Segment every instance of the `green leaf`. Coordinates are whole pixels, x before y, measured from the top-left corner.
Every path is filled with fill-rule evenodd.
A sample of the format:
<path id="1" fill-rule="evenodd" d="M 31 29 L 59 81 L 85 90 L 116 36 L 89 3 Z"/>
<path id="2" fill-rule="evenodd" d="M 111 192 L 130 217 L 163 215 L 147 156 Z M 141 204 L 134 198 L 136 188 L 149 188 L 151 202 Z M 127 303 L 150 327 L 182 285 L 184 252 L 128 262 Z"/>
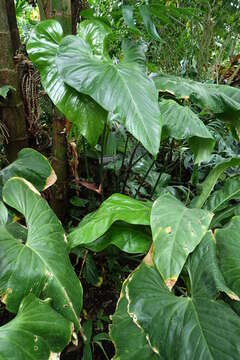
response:
<path id="1" fill-rule="evenodd" d="M 164 100 L 160 102 L 160 110 L 162 115 L 163 121 L 163 137 L 172 137 L 179 140 L 185 139 L 189 140 L 189 145 L 194 154 L 195 162 L 196 163 L 209 160 L 210 155 L 214 148 L 215 141 L 211 134 L 207 128 L 197 115 L 188 107 L 180 105 L 173 100 Z"/>
<path id="2" fill-rule="evenodd" d="M 239 167 L 240 165 L 240 158 L 231 158 L 216 165 L 214 169 L 212 169 L 204 181 L 200 184 L 201 190 L 201 191 L 200 195 L 194 198 L 191 205 L 192 207 L 199 208 L 203 207 L 208 198 L 217 182 L 222 173 L 229 168 L 237 166 Z"/>
<path id="3" fill-rule="evenodd" d="M 123 285 L 121 292 L 120 297 L 118 301 L 116 310 L 112 318 L 112 323 L 110 326 L 110 336 L 114 344 L 115 348 L 115 353 L 114 360 L 152 360 L 161 359 L 161 357 L 154 353 L 154 352 L 149 345 L 145 335 L 143 329 L 139 328 L 132 320 L 130 316 L 127 311 L 127 306 L 128 304 L 125 291 L 129 280 L 126 280 Z"/>
<path id="4" fill-rule="evenodd" d="M 56 58 L 59 48 L 59 46 L 63 38 L 63 31 L 60 24 L 54 20 L 47 20 L 38 24 L 34 29 L 27 44 L 27 49 L 30 59 L 36 66 L 40 72 L 42 84 L 45 90 L 53 102 L 57 107 L 66 117 L 70 121 L 76 124 L 80 132 L 87 140 L 90 144 L 95 145 L 97 142 L 99 137 L 103 130 L 104 124 L 107 116 L 106 112 L 89 97 L 79 93 L 66 84 L 64 82 L 58 70 L 56 63 Z"/>
<path id="5" fill-rule="evenodd" d="M 11 164 L 0 171 L 0 190 L 6 181 L 12 177 L 20 177 L 24 178 L 30 182 L 40 191 L 44 190 L 54 184 L 56 180 L 56 175 L 47 158 L 40 153 L 33 149 L 29 148 L 26 148 L 21 150 L 18 154 L 18 158 Z"/>
<path id="6" fill-rule="evenodd" d="M 204 296 L 202 292 L 197 293 L 195 290 L 190 297 L 178 297 L 171 293 L 164 284 L 158 271 L 155 267 L 147 265 L 143 263 L 132 275 L 127 286 L 128 302 L 128 310 L 134 322 L 142 329 L 152 349 L 164 359 L 176 359 L 195 360 L 204 359 L 215 360 L 239 359 L 240 353 L 239 339 L 240 333 L 240 318 L 233 312 L 229 306 L 220 301 Z M 190 276 L 191 284 L 194 284 L 196 272 L 191 270 Z M 201 266 L 201 262 L 197 264 Z"/>
<path id="7" fill-rule="evenodd" d="M 83 276 L 86 280 L 88 284 L 90 284 L 94 286 L 98 286 L 102 283 L 102 279 L 99 275 L 99 273 L 92 255 L 91 254 L 87 254 L 87 255 L 83 272 Z"/>
<path id="8" fill-rule="evenodd" d="M 103 202 L 98 210 L 88 215 L 80 222 L 79 226 L 72 231 L 68 236 L 68 240 L 70 243 L 70 247 L 73 248 L 79 245 L 83 245 L 91 243 L 96 240 L 108 230 L 115 221 L 123 221 L 130 224 L 141 225 L 150 225 L 150 219 L 151 203 L 142 202 L 121 194 L 114 194 Z"/>
<path id="9" fill-rule="evenodd" d="M 63 227 L 47 203 L 33 186 L 25 180 L 20 178 L 12 178 L 4 185 L 3 192 L 3 198 L 5 203 L 18 211 L 25 216 L 27 227 L 27 239 L 25 243 L 22 237 L 16 236 L 11 232 L 12 224 L 1 226 L 0 235 L 0 291 L 2 295 L 2 300 L 6 305 L 7 309 L 12 312 L 17 312 L 20 303 L 23 297 L 30 292 L 42 298 L 52 298 L 52 304 L 54 309 L 70 320 L 74 322 L 76 328 L 79 329 L 79 319 L 82 303 L 82 287 L 71 265 L 68 255 L 67 245 Z"/>
<path id="10" fill-rule="evenodd" d="M 67 320 L 50 307 L 49 300 L 42 301 L 36 298 L 33 294 L 30 294 L 23 299 L 20 305 L 18 313 L 15 318 L 5 325 L 0 328 L 0 356 L 1 360 L 17 359 L 18 360 L 48 360 L 50 357 L 50 352 L 61 352 L 71 339 L 72 327 L 71 322 Z"/>
<path id="11" fill-rule="evenodd" d="M 89 200 L 82 198 L 80 198 L 76 196 L 75 196 L 71 198 L 70 201 L 71 204 L 77 207 L 83 207 L 90 202 L 89 201 Z"/>
<path id="12" fill-rule="evenodd" d="M 8 211 L 6 207 L 3 202 L 0 201 L 0 226 L 3 225 L 5 225 L 7 223 L 8 219 Z"/>
<path id="13" fill-rule="evenodd" d="M 62 40 L 57 57 L 57 63 L 59 71 L 65 83 L 72 87 L 79 92 L 89 95 L 106 110 L 113 113 L 117 113 L 124 122 L 126 128 L 151 154 L 156 155 L 159 149 L 161 133 L 161 119 L 158 102 L 158 95 L 156 89 L 152 80 L 148 78 L 145 71 L 134 61 L 130 61 L 129 57 L 125 58 L 120 62 L 116 64 L 116 59 L 110 59 L 110 57 L 100 57 L 94 54 L 90 46 L 81 38 L 73 36 L 67 36 Z"/>
<path id="14" fill-rule="evenodd" d="M 166 194 L 159 197 L 153 204 L 151 215 L 151 227 L 153 236 L 154 248 L 154 261 L 158 270 L 162 276 L 164 281 L 170 289 L 174 286 L 185 263 L 189 254 L 193 251 L 200 242 L 207 231 L 213 215 L 208 211 L 196 209 L 189 209 L 182 203 L 169 194 Z"/>
<path id="15" fill-rule="evenodd" d="M 152 77 L 158 90 L 161 92 L 167 92 L 172 94 L 181 99 L 188 99 L 202 109 L 202 110 L 209 111 L 222 117 L 229 122 L 233 122 L 236 127 L 240 129 L 240 89 L 239 89 L 225 85 L 219 85 L 196 82 L 192 80 L 170 75 L 158 74 L 154 74 Z"/>
<path id="16" fill-rule="evenodd" d="M 112 32 L 110 27 L 103 22 L 99 20 L 87 20 L 80 22 L 78 29 L 78 35 L 84 39 L 91 47 L 94 53 L 98 55 L 102 55 L 104 52 L 104 46 L 105 38 Z"/>
<path id="17" fill-rule="evenodd" d="M 230 299 L 235 300 L 240 300 L 238 296 L 226 285 L 224 278 L 220 270 L 216 253 L 216 241 L 211 231 L 209 230 L 195 250 L 189 257 L 186 264 L 186 268 L 188 273 L 191 280 L 191 296 L 202 297 L 215 298 L 219 292 L 224 292 Z"/>
<path id="18" fill-rule="evenodd" d="M 216 213 L 211 223 L 211 228 L 221 227 L 222 225 L 223 224 L 229 221 L 233 216 L 238 215 L 240 214 L 240 204 L 236 204 L 231 206 L 229 205 L 223 210 Z"/>
<path id="19" fill-rule="evenodd" d="M 111 340 L 108 334 L 103 332 L 104 333 L 100 333 L 94 336 L 93 338 L 93 342 L 107 341 L 111 341 Z"/>
<path id="20" fill-rule="evenodd" d="M 85 344 L 90 344 L 92 336 L 92 321 L 90 320 L 88 320 L 84 322 L 82 327 L 85 337 L 86 337 Z"/>
<path id="21" fill-rule="evenodd" d="M 103 251 L 107 247 L 110 245 L 114 245 L 123 251 L 129 253 L 146 253 L 151 245 L 152 240 L 150 234 L 146 232 L 145 228 L 142 226 L 135 226 L 127 223 L 115 222 L 106 233 L 99 238 L 93 242 L 88 244 L 84 244 L 84 247 L 92 251 L 97 252 Z"/>
<path id="22" fill-rule="evenodd" d="M 129 28 L 133 30 L 138 31 L 134 20 L 133 7 L 129 5 L 123 5 L 122 8 L 122 13 L 124 21 Z"/>
<path id="23" fill-rule="evenodd" d="M 83 355 L 82 360 L 92 360 L 92 356 L 91 345 L 89 344 L 85 344 L 87 345 L 84 345 L 83 351 Z"/>
<path id="24" fill-rule="evenodd" d="M 233 178 L 227 179 L 224 183 L 223 187 L 219 190 L 215 191 L 208 199 L 204 207 L 204 209 L 206 209 L 213 212 L 216 212 L 223 209 L 223 207 L 226 207 L 229 201 L 233 199 L 239 199 L 240 195 L 240 189 L 239 184 L 240 180 L 238 176 Z"/>
<path id="25" fill-rule="evenodd" d="M 231 222 L 222 229 L 217 229 L 216 232 L 217 249 L 218 249 L 220 265 L 222 272 L 227 284 L 240 296 L 240 275 L 239 271 L 240 263 L 240 216 L 235 216 L 237 217 L 232 218 Z"/>
<path id="26" fill-rule="evenodd" d="M 5 86 L 0 86 L 0 97 L 4 97 L 2 98 L 6 99 L 8 94 L 11 89 L 11 91 L 15 91 L 17 90 L 13 87 L 9 85 L 3 85 Z"/>
<path id="27" fill-rule="evenodd" d="M 195 16 L 199 16 L 199 11 L 196 9 L 188 7 L 177 7 L 168 3 L 167 5 L 163 5 L 157 0 L 156 1 L 152 0 L 150 2 L 150 10 L 152 14 L 160 19 L 162 24 L 167 24 L 170 26 L 174 27 L 178 22 L 178 18 L 182 19 L 191 20 L 191 19 L 195 14 Z"/>
<path id="28" fill-rule="evenodd" d="M 146 71 L 146 55 L 147 47 L 145 43 L 141 42 L 137 44 L 135 42 L 127 40 L 124 40 L 122 44 L 122 49 L 124 56 L 124 60 L 128 63 L 136 63 L 141 67 L 143 71 Z"/>
<path id="29" fill-rule="evenodd" d="M 151 37 L 155 40 L 161 40 L 161 39 L 153 22 L 149 7 L 145 5 L 142 5 L 139 9 L 141 17 L 142 17 L 144 25 L 147 31 Z"/>

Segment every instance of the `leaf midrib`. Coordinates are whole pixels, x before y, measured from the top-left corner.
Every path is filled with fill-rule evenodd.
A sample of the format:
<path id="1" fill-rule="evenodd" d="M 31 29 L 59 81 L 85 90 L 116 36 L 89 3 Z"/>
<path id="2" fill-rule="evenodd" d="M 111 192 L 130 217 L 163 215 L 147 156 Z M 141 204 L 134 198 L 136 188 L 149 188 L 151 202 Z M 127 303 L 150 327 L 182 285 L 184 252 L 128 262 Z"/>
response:
<path id="1" fill-rule="evenodd" d="M 204 341 L 204 343 L 205 343 L 209 354 L 212 360 L 214 360 L 214 358 L 210 349 L 207 341 L 203 331 L 199 317 L 196 309 L 192 298 L 188 298 L 193 310 L 193 313 L 196 320 L 198 326 L 200 330 L 200 332 Z"/>
<path id="2" fill-rule="evenodd" d="M 55 271 L 53 271 L 52 267 L 48 265 L 48 264 L 37 251 L 26 243 L 25 246 L 27 246 L 36 256 L 40 258 L 40 259 L 46 268 L 49 269 L 54 276 L 54 277 L 57 281 L 59 285 L 62 290 L 63 294 L 67 300 L 77 321 L 78 324 L 79 322 L 79 320 L 76 313 L 72 303 L 71 299 L 70 299 L 66 289 L 65 288 L 62 284 L 61 282 L 56 275 Z"/>

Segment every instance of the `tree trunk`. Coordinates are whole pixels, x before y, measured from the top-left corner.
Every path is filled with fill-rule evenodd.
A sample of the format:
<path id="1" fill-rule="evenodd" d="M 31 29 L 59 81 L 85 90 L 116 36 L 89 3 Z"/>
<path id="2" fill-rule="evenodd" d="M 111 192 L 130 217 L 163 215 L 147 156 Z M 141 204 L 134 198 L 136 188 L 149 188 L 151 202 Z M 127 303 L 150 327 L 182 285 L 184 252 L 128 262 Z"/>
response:
<path id="1" fill-rule="evenodd" d="M 62 114 L 55 108 L 53 112 L 52 131 L 52 137 L 53 145 L 52 149 L 53 157 L 52 165 L 57 175 L 57 182 L 52 188 L 51 198 L 50 200 L 51 206 L 60 220 L 63 220 L 65 216 L 67 208 L 67 186 L 68 174 L 67 143 L 65 131 L 65 126 L 66 120 Z M 71 5 L 71 0 L 38 0 L 38 5 L 39 7 L 41 20 L 46 19 L 53 18 L 60 22 L 62 26 L 65 35 L 72 34 Z"/>
<path id="2" fill-rule="evenodd" d="M 60 22 L 62 26 L 65 35 L 73 34 L 72 33 L 72 25 L 71 0 L 38 0 L 39 9 L 40 11 L 40 15 L 41 19 L 47 19 L 52 18 Z"/>
<path id="3" fill-rule="evenodd" d="M 1 51 L 0 62 L 0 86 L 7 85 L 13 86 L 16 90 L 11 92 L 7 99 L 0 108 L 0 121 L 2 121 L 8 130 L 9 136 L 8 141 L 5 146 L 8 160 L 11 162 L 16 159 L 18 151 L 28 146 L 27 134 L 23 101 L 21 97 L 18 72 L 14 63 L 13 58 L 20 45 L 20 41 L 17 27 L 14 4 L 14 0 L 0 0 L 0 47 Z"/>
<path id="4" fill-rule="evenodd" d="M 72 14 L 72 33 L 76 35 L 77 25 L 80 19 L 80 15 L 81 11 L 88 8 L 88 1 L 86 0 L 71 0 Z"/>

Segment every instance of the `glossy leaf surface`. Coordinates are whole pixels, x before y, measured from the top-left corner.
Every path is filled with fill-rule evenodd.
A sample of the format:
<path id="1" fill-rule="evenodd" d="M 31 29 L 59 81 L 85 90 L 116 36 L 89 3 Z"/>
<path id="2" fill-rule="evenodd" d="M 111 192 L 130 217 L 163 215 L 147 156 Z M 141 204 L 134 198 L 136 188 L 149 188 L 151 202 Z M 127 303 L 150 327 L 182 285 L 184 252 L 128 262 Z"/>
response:
<path id="1" fill-rule="evenodd" d="M 188 139 L 190 147 L 194 154 L 195 162 L 196 163 L 208 160 L 213 149 L 215 144 L 215 141 L 210 133 L 207 128 L 197 115 L 188 107 L 182 106 L 172 100 L 162 100 L 159 105 L 163 120 L 163 137 L 172 137 L 179 140 L 182 139 Z"/>
<path id="2" fill-rule="evenodd" d="M 123 285 L 122 289 L 115 313 L 112 317 L 112 324 L 110 327 L 110 336 L 114 344 L 115 348 L 115 355 L 114 359 L 119 360 L 150 360 L 161 359 L 150 347 L 145 335 L 143 329 L 139 328 L 132 320 L 130 316 L 127 311 L 128 302 L 125 293 L 128 280 L 126 280 Z"/>
<path id="3" fill-rule="evenodd" d="M 214 297 L 206 296 L 204 290 L 195 288 L 190 297 L 177 297 L 170 292 L 164 284 L 158 271 L 152 266 L 142 264 L 132 275 L 127 286 L 129 312 L 133 320 L 138 326 L 144 330 L 145 335 L 149 340 L 149 344 L 153 350 L 165 359 L 176 359 L 196 360 L 203 359 L 216 360 L 221 359 L 226 360 L 230 358 L 234 359 L 238 359 L 240 355 L 239 337 L 240 335 L 240 319 L 227 305 L 220 301 L 215 301 L 216 293 Z M 189 268 L 191 284 L 194 284 L 195 278 L 198 274 L 195 269 L 202 264 L 197 262 L 194 266 Z M 203 279 L 197 282 L 201 286 Z"/>
<path id="4" fill-rule="evenodd" d="M 92 49 L 95 54 L 102 55 L 104 52 L 104 45 L 105 39 L 111 32 L 111 28 L 100 20 L 86 20 L 81 22 L 80 23 L 78 29 L 78 35 L 84 39 L 90 45 Z"/>
<path id="5" fill-rule="evenodd" d="M 150 219 L 151 203 L 142 202 L 121 194 L 114 194 L 102 203 L 98 210 L 88 215 L 82 220 L 77 228 L 76 228 L 67 236 L 70 243 L 70 247 L 73 248 L 79 245 L 89 244 L 96 240 L 108 230 L 115 221 L 123 221 L 130 224 L 141 225 L 150 225 Z"/>
<path id="6" fill-rule="evenodd" d="M 140 141 L 149 152 L 154 155 L 158 153 L 161 135 L 161 118 L 158 103 L 158 95 L 153 82 L 148 77 L 141 67 L 134 61 L 124 59 L 118 63 L 113 59 L 108 56 L 101 57 L 94 54 L 89 44 L 81 38 L 71 36 L 67 36 L 62 40 L 57 57 L 57 63 L 59 71 L 65 83 L 72 87 L 79 92 L 90 96 L 107 111 L 118 114 L 122 118 L 127 129 L 136 139 Z"/>
<path id="7" fill-rule="evenodd" d="M 4 185 L 3 192 L 3 199 L 5 203 L 18 211 L 25 216 L 27 227 L 27 240 L 24 234 L 20 235 L 12 231 L 12 224 L 5 225 L 1 226 L 0 235 L 0 289 L 3 301 L 9 311 L 16 312 L 23 297 L 30 292 L 42 298 L 52 298 L 52 304 L 54 309 L 73 322 L 78 329 L 79 325 L 79 319 L 82 303 L 82 287 L 71 265 L 68 255 L 67 246 L 63 228 L 61 224 L 47 203 L 32 185 L 25 180 L 20 178 L 12 178 Z"/>
<path id="8" fill-rule="evenodd" d="M 223 172 L 229 168 L 234 167 L 239 167 L 240 165 L 240 158 L 231 158 L 229 159 L 224 161 L 216 165 L 210 172 L 204 181 L 200 184 L 201 190 L 200 195 L 194 198 L 191 205 L 193 207 L 200 208 L 204 205 L 211 193 L 219 178 Z"/>
<path id="9" fill-rule="evenodd" d="M 188 273 L 191 280 L 191 296 L 214 298 L 218 292 L 223 292 L 231 299 L 239 301 L 240 300 L 237 294 L 231 289 L 226 285 L 224 278 L 220 270 L 217 255 L 216 241 L 211 231 L 209 230 L 195 250 L 189 257 L 186 264 L 186 268 Z"/>
<path id="10" fill-rule="evenodd" d="M 56 56 L 58 52 L 60 44 L 63 38 L 63 31 L 61 26 L 56 20 L 47 20 L 36 25 L 27 44 L 27 49 L 29 56 L 40 72 L 42 84 L 45 90 L 53 102 L 57 107 L 66 117 L 70 121 L 76 124 L 81 134 L 87 139 L 89 143 L 95 145 L 103 129 L 104 123 L 106 119 L 106 112 L 89 97 L 79 93 L 64 82 L 60 73 L 56 65 Z"/>
<path id="11" fill-rule="evenodd" d="M 7 223 L 8 219 L 8 211 L 6 207 L 3 202 L 0 201 L 0 225 L 5 225 Z"/>
<path id="12" fill-rule="evenodd" d="M 18 158 L 12 163 L 0 171 L 0 190 L 5 182 L 12 177 L 16 177 L 15 176 L 24 178 L 30 182 L 40 191 L 44 190 L 54 184 L 56 180 L 56 176 L 54 171 L 46 157 L 32 148 L 26 148 L 21 150 L 18 154 Z"/>
<path id="13" fill-rule="evenodd" d="M 224 114 L 230 116 L 229 121 L 232 121 L 233 116 L 239 120 L 240 112 L 240 90 L 236 88 L 225 85 L 218 85 L 212 84 L 202 83 L 188 79 L 183 78 L 170 75 L 158 74 L 154 74 L 152 77 L 158 90 L 162 92 L 168 92 L 174 95 L 178 98 L 187 99 L 194 103 L 204 110 L 208 110 L 216 114 Z"/>
<path id="14" fill-rule="evenodd" d="M 223 187 L 213 193 L 212 194 L 208 199 L 204 207 L 207 210 L 215 212 L 226 207 L 229 201 L 233 199 L 239 199 L 240 195 L 240 181 L 239 177 L 235 177 L 229 179 L 225 181 Z"/>
<path id="15" fill-rule="evenodd" d="M 219 254 L 220 264 L 222 272 L 227 283 L 240 297 L 240 274 L 239 270 L 240 266 L 240 216 L 235 216 L 228 225 L 222 229 L 217 229 L 216 232 L 217 247 Z"/>
<path id="16" fill-rule="evenodd" d="M 199 209 L 190 209 L 184 206 L 184 204 L 172 196 L 167 194 L 159 197 L 153 204 L 151 215 L 151 227 L 153 236 L 154 248 L 154 261 L 167 286 L 171 289 L 174 285 L 186 261 L 188 256 L 200 242 L 207 231 L 211 221 L 213 214 L 207 211 Z"/>
<path id="17" fill-rule="evenodd" d="M 50 307 L 49 300 L 42 301 L 36 298 L 33 294 L 30 294 L 23 299 L 20 305 L 18 313 L 15 318 L 5 325 L 0 328 L 0 356 L 1 360 L 17 359 L 18 360 L 48 360 L 50 356 L 50 352 L 61 352 L 63 349 L 71 340 L 72 326 L 71 322 L 67 320 Z"/>
<path id="18" fill-rule="evenodd" d="M 107 232 L 95 241 L 88 244 L 84 244 L 84 246 L 92 251 L 97 252 L 103 251 L 107 247 L 110 245 L 114 245 L 123 251 L 129 253 L 146 253 L 151 245 L 152 239 L 150 234 L 146 232 L 146 229 L 142 226 L 135 226 L 127 223 L 115 222 L 110 228 Z"/>

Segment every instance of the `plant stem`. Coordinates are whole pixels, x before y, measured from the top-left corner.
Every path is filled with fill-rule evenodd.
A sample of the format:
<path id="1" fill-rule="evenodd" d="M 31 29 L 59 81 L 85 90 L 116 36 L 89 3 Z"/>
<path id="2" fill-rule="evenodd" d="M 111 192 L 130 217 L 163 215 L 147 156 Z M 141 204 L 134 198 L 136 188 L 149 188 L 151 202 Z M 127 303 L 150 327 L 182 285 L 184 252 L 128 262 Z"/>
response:
<path id="1" fill-rule="evenodd" d="M 127 134 L 127 138 L 126 138 L 124 150 L 121 166 L 119 170 L 119 172 L 117 178 L 116 184 L 117 192 L 121 191 L 120 190 L 120 179 L 122 171 L 123 170 L 126 157 L 127 150 L 129 138 L 129 134 Z"/>
<path id="2" fill-rule="evenodd" d="M 127 171 L 127 172 L 123 186 L 122 191 L 123 194 L 125 191 L 126 186 L 130 173 L 132 166 L 133 160 L 137 149 L 140 143 L 138 142 L 134 148 L 131 155 L 128 166 Z"/>
<path id="3" fill-rule="evenodd" d="M 137 197 L 139 193 L 141 188 L 142 188 L 143 184 L 147 177 L 153 167 L 155 163 L 156 159 L 154 159 L 150 165 L 144 176 L 141 181 L 134 197 L 135 198 Z"/>
<path id="4" fill-rule="evenodd" d="M 122 163 L 120 169 L 120 173 L 122 169 L 123 169 L 126 156 L 128 143 L 129 139 L 129 135 L 127 134 L 126 142 L 125 143 L 124 152 L 122 160 Z"/>
<path id="5" fill-rule="evenodd" d="M 134 163 L 133 161 L 132 167 L 133 167 L 143 158 L 149 153 L 147 152 L 146 152 L 140 156 Z"/>
<path id="6" fill-rule="evenodd" d="M 83 136 L 82 138 L 82 142 L 84 155 L 85 168 L 88 182 L 89 180 L 90 182 L 90 177 L 89 170 L 88 161 L 87 157 L 86 152 L 85 140 Z"/>
<path id="7" fill-rule="evenodd" d="M 105 139 L 106 135 L 107 123 L 106 124 L 105 122 L 102 136 L 101 147 L 101 155 L 100 172 L 100 178 L 101 188 L 101 192 L 102 202 L 104 198 L 103 181 L 103 177 L 104 169 L 103 162 L 105 147 Z"/>
<path id="8" fill-rule="evenodd" d="M 196 186 L 198 182 L 198 164 L 194 164 L 193 171 L 190 182 L 191 184 Z"/>
<path id="9" fill-rule="evenodd" d="M 155 192 L 161 177 L 162 173 L 160 172 L 154 186 L 151 194 L 151 198 L 152 198 Z"/>

